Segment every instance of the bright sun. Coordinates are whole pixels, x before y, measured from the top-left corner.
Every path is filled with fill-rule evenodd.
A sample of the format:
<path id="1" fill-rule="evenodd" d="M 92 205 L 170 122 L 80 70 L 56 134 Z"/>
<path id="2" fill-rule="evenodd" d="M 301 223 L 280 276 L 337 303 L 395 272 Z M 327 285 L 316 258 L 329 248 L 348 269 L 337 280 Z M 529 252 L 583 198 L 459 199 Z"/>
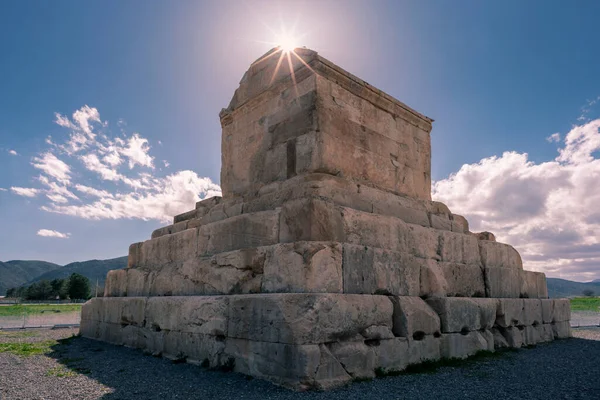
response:
<path id="1" fill-rule="evenodd" d="M 295 38 L 289 35 L 283 35 L 279 36 L 277 42 L 279 46 L 285 52 L 291 52 L 296 48 L 298 47 L 297 42 Z"/>

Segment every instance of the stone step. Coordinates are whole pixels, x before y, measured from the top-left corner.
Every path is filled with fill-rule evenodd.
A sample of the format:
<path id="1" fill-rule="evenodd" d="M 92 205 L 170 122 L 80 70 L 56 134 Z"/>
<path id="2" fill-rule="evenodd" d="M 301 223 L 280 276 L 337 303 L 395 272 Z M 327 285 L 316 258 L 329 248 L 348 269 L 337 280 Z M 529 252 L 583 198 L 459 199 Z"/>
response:
<path id="1" fill-rule="evenodd" d="M 378 374 L 400 371 L 409 365 L 446 358 L 465 358 L 483 350 L 492 351 L 497 348 L 525 346 L 570 336 L 567 300 L 501 299 L 470 299 L 444 298 L 425 301 L 418 297 L 335 294 L 252 294 L 246 295 L 94 298 L 84 305 L 82 311 L 81 334 L 86 337 L 145 350 L 154 354 L 210 367 L 225 367 L 295 389 L 326 389 L 342 385 L 354 379 L 371 378 Z"/>

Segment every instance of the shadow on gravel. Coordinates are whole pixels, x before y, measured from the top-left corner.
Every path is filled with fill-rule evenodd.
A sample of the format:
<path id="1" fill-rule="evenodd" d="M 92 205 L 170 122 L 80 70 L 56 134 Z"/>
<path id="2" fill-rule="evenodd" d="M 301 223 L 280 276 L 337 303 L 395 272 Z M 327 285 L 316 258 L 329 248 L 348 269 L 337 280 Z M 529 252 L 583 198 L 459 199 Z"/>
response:
<path id="1" fill-rule="evenodd" d="M 440 366 L 430 373 L 414 373 L 378 378 L 371 381 L 360 382 L 329 392 L 312 392 L 296 393 L 261 380 L 249 378 L 239 374 L 214 371 L 188 364 L 175 364 L 168 360 L 145 355 L 142 351 L 116 346 L 79 337 L 73 337 L 59 342 L 48 356 L 55 358 L 67 368 L 79 374 L 83 374 L 109 388 L 110 392 L 100 398 L 107 400 L 126 399 L 258 399 L 326 399 L 330 400 L 373 399 L 504 399 L 546 399 L 558 398 L 581 399 L 600 399 L 599 361 L 600 357 L 600 341 L 574 338 L 523 349 L 500 356 L 451 366 Z"/>

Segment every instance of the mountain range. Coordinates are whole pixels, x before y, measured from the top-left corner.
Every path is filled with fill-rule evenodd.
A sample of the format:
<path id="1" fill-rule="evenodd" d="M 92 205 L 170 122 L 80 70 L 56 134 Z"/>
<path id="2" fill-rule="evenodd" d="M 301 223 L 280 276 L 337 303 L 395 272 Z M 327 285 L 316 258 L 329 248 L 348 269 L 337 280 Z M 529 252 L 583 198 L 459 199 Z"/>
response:
<path id="1" fill-rule="evenodd" d="M 72 263 L 62 266 L 52 263 L 41 261 L 16 260 L 4 262 L 0 262 L 0 296 L 4 295 L 9 288 L 28 285 L 41 280 L 49 280 L 66 278 L 75 272 L 79 273 L 89 278 L 93 287 L 98 283 L 98 287 L 103 287 L 108 270 L 125 268 L 127 264 L 127 256 L 117 258 L 105 260 L 94 260 Z M 555 278 L 547 278 L 548 292 L 550 298 L 582 296 L 585 290 L 592 290 L 596 295 L 600 295 L 600 279 L 584 283 Z"/>
<path id="2" fill-rule="evenodd" d="M 62 266 L 52 263 L 41 261 L 16 260 L 4 262 L 0 262 L 0 296 L 4 295 L 9 288 L 29 285 L 40 280 L 49 280 L 65 278 L 76 272 L 89 278 L 93 288 L 98 281 L 98 286 L 103 287 L 107 272 L 113 269 L 121 269 L 126 267 L 127 263 L 127 256 L 105 260 L 92 260 L 80 262 L 75 262 Z"/>

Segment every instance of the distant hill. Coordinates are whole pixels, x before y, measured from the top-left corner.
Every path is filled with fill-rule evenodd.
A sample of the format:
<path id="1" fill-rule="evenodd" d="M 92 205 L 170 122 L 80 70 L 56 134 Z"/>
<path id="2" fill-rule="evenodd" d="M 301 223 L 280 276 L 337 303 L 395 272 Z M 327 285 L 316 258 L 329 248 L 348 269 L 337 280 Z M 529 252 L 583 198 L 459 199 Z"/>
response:
<path id="1" fill-rule="evenodd" d="M 600 283 L 600 279 L 596 279 L 590 282 L 596 283 Z"/>
<path id="2" fill-rule="evenodd" d="M 56 264 L 42 261 L 14 260 L 12 261 L 0 262 L 0 295 L 4 295 L 7 289 L 20 286 L 37 277 L 45 273 L 61 268 L 61 266 Z"/>
<path id="3" fill-rule="evenodd" d="M 547 278 L 548 293 L 550 298 L 581 296 L 583 295 L 583 291 L 588 289 L 594 291 L 595 295 L 600 296 L 600 280 L 584 283 L 555 278 Z"/>
<path id="4" fill-rule="evenodd" d="M 43 280 L 63 279 L 69 276 L 73 273 L 78 273 L 89 278 L 92 286 L 95 287 L 97 280 L 99 286 L 103 287 L 107 273 L 109 270 L 126 268 L 128 256 L 105 260 L 92 260 L 88 261 L 71 263 L 59 268 L 44 273 L 34 278 L 27 282 L 27 285 Z"/>

